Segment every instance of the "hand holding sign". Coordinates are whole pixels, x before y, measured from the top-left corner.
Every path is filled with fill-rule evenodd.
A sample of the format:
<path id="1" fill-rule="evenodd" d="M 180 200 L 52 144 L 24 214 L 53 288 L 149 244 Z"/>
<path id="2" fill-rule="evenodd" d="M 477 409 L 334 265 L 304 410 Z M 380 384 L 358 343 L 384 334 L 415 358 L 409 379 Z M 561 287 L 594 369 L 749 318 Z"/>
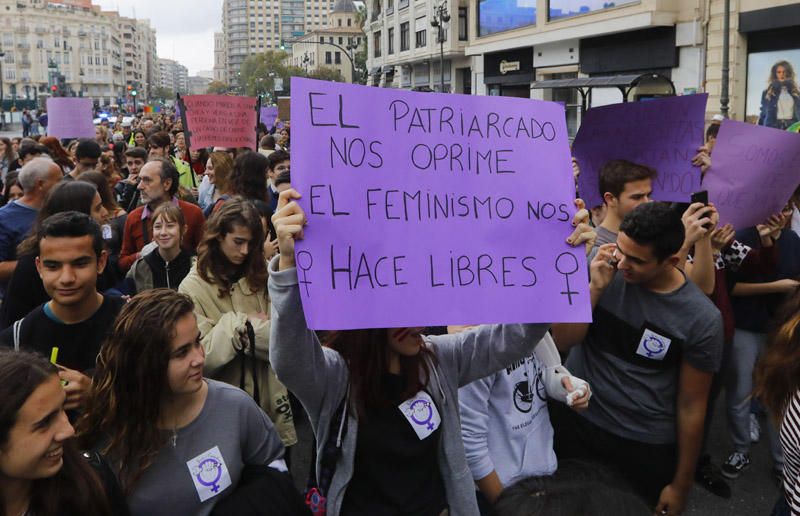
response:
<path id="1" fill-rule="evenodd" d="M 288 189 L 280 194 L 276 213 L 271 218 L 276 231 L 280 255 L 279 270 L 295 267 L 295 240 L 303 239 L 303 228 L 308 223 L 304 212 L 295 200 L 300 199 L 301 195 L 295 189 Z"/>

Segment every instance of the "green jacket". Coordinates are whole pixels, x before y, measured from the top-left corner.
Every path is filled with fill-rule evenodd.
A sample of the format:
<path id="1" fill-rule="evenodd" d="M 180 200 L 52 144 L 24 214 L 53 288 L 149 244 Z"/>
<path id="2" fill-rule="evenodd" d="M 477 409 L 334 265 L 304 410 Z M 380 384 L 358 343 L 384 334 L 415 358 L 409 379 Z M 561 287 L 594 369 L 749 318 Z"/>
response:
<path id="1" fill-rule="evenodd" d="M 190 167 L 188 163 L 176 157 L 172 156 L 172 160 L 177 169 L 179 176 L 179 184 L 188 189 L 199 186 L 199 182 Z M 194 181 L 192 180 L 194 175 Z"/>

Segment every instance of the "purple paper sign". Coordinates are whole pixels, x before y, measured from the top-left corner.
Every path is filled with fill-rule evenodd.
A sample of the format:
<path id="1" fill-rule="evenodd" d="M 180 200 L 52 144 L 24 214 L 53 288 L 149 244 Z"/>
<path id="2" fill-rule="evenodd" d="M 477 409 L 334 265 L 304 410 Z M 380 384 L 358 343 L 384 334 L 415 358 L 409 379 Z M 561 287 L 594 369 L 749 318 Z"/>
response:
<path id="1" fill-rule="evenodd" d="M 93 101 L 89 98 L 67 97 L 53 97 L 47 99 L 46 104 L 48 115 L 48 135 L 54 136 L 58 138 L 95 138 L 95 129 L 93 123 Z"/>
<path id="2" fill-rule="evenodd" d="M 589 109 L 585 114 L 573 145 L 573 155 L 580 165 L 579 192 L 589 208 L 603 203 L 599 187 L 599 171 L 609 160 L 622 159 L 654 168 L 658 174 L 653 183 L 653 199 L 668 201 L 689 201 L 691 194 L 700 190 L 701 174 L 699 168 L 692 166 L 691 160 L 704 140 L 704 120 L 707 94 L 700 94 L 659 99 L 645 102 L 623 103 Z"/>
<path id="3" fill-rule="evenodd" d="M 714 203 L 720 214 L 720 224 L 731 223 L 737 230 L 765 222 L 770 215 L 779 213 L 800 183 L 800 134 L 736 121 L 726 120 L 722 124 L 713 150 L 712 165 L 705 175 L 703 188 L 708 190 L 710 201 Z"/>
<path id="4" fill-rule="evenodd" d="M 276 118 L 278 117 L 278 106 L 262 106 L 260 112 L 260 122 L 266 126 L 267 130 L 270 130 L 274 127 Z"/>
<path id="5" fill-rule="evenodd" d="M 587 322 L 591 317 L 584 249 L 571 247 L 564 241 L 572 230 L 574 188 L 563 107 L 554 103 L 522 99 L 422 93 L 292 78 L 292 184 L 302 195 L 301 203 L 309 222 L 296 248 L 299 282 L 306 320 L 313 329 L 341 329 L 493 323 L 554 322 Z"/>

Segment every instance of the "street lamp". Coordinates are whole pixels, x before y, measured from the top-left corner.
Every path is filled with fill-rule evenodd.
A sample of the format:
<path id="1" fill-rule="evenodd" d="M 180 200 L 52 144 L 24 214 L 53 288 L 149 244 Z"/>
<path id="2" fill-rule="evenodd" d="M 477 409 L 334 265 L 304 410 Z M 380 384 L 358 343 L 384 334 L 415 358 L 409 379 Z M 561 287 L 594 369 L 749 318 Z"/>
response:
<path id="1" fill-rule="evenodd" d="M 450 19 L 450 16 L 447 10 L 446 0 L 442 0 L 441 2 L 434 10 L 433 18 L 431 20 L 431 26 L 438 29 L 437 40 L 440 45 L 440 92 L 444 93 L 444 61 L 443 57 L 444 51 L 444 44 L 446 33 Z"/>
<path id="2" fill-rule="evenodd" d="M 351 78 L 351 83 L 356 83 L 356 69 L 352 55 L 353 51 L 358 48 L 358 44 L 356 38 L 350 37 L 348 39 L 348 43 L 346 47 L 349 54 L 350 59 L 352 67 Z"/>
<path id="3" fill-rule="evenodd" d="M 2 63 L 5 56 L 5 52 L 0 52 L 0 129 L 5 129 L 5 121 L 4 98 L 3 74 L 2 71 Z"/>

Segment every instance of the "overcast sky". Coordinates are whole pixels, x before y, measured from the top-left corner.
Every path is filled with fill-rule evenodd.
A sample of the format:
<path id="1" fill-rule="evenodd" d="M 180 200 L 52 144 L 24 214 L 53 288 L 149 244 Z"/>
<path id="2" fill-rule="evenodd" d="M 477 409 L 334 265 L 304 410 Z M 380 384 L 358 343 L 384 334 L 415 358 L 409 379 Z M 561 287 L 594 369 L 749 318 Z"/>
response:
<path id="1" fill-rule="evenodd" d="M 148 18 L 157 31 L 158 57 L 176 60 L 188 68 L 190 75 L 195 75 L 199 70 L 213 70 L 213 32 L 221 30 L 222 0 L 92 0 L 96 5 L 100 5 L 105 10 L 116 10 L 123 16 L 134 16 L 139 19 Z"/>

